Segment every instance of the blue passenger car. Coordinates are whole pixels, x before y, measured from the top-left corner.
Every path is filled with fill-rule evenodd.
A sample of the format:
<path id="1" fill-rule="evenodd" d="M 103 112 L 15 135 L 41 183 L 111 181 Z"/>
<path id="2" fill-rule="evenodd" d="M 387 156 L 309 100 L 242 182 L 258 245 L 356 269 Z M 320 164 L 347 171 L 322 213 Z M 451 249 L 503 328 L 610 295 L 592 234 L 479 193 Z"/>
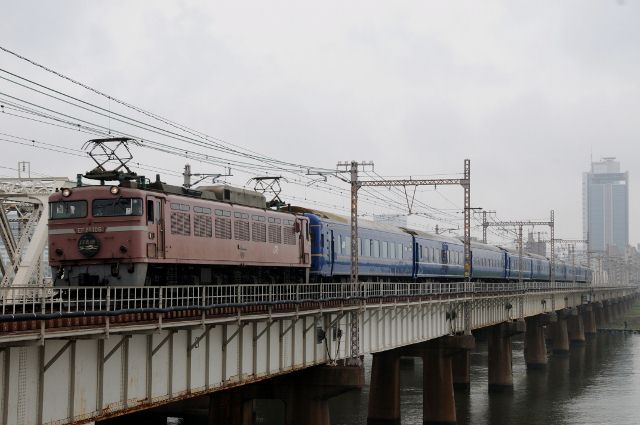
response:
<path id="1" fill-rule="evenodd" d="M 359 274 L 363 280 L 398 281 L 427 281 L 460 280 L 464 278 L 464 243 L 459 239 L 362 220 L 359 224 L 358 240 Z M 296 208 L 296 212 L 303 213 L 310 222 L 312 260 L 310 274 L 312 281 L 349 282 L 351 270 L 351 250 L 350 223 L 348 218 L 324 212 L 303 208 Z M 545 257 L 524 252 L 521 260 L 518 251 L 472 241 L 471 250 L 471 278 L 475 280 L 498 281 L 519 281 L 521 268 L 523 280 L 549 281 L 550 276 L 550 261 Z M 581 266 L 571 267 L 561 260 L 556 262 L 555 274 L 557 282 L 570 281 L 587 282 L 591 277 L 591 270 Z"/>
<path id="2" fill-rule="evenodd" d="M 406 230 L 413 235 L 413 257 L 414 261 L 413 276 L 415 280 L 429 280 L 433 278 L 459 280 L 464 277 L 464 249 L 460 240 L 443 236 L 420 231 L 410 230 Z"/>
<path id="3" fill-rule="evenodd" d="M 561 260 L 556 260 L 555 265 L 555 280 L 559 282 L 566 281 L 567 281 L 567 266 L 565 262 Z"/>
<path id="4" fill-rule="evenodd" d="M 508 280 L 516 281 L 520 279 L 520 271 L 522 268 L 522 276 L 523 280 L 531 280 L 532 274 L 532 259 L 527 253 L 523 253 L 522 262 L 520 258 L 519 252 L 509 249 L 503 248 L 507 253 L 507 262 L 506 275 Z"/>
<path id="5" fill-rule="evenodd" d="M 359 259 L 358 263 L 359 275 L 363 277 L 403 280 L 407 281 L 411 279 L 413 266 L 412 237 L 397 227 L 362 220 L 359 221 L 358 234 Z M 313 213 L 304 213 L 310 219 L 312 261 L 310 274 L 315 278 L 337 281 L 348 281 L 351 273 L 351 248 L 350 225 L 348 220 L 342 217 L 314 211 Z"/>
<path id="6" fill-rule="evenodd" d="M 475 280 L 502 280 L 506 278 L 506 268 L 507 256 L 504 250 L 494 246 L 477 242 L 471 242 L 472 258 L 472 264 L 471 277 Z"/>
<path id="7" fill-rule="evenodd" d="M 579 282 L 588 282 L 589 270 L 587 267 L 583 266 L 576 266 L 576 281 Z"/>
<path id="8" fill-rule="evenodd" d="M 532 259 L 532 280 L 537 281 L 548 281 L 550 276 L 550 265 L 549 261 L 546 257 L 535 254 L 530 253 L 526 254 Z"/>

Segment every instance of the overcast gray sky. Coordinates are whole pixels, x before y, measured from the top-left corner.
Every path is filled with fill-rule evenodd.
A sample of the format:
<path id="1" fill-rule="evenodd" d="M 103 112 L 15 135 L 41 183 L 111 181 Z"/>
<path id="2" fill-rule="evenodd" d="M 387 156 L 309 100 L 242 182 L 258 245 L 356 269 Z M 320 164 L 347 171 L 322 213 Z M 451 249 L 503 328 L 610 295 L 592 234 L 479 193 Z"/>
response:
<path id="1" fill-rule="evenodd" d="M 630 173 L 630 243 L 640 241 L 638 182 L 640 178 L 640 2 L 636 1 L 579 1 L 333 2 L 269 1 L 242 2 L 110 1 L 4 2 L 0 22 L 0 44 L 106 93 L 203 132 L 260 153 L 297 163 L 332 168 L 338 160 L 373 160 L 380 175 L 424 175 L 461 173 L 464 157 L 472 159 L 472 204 L 496 211 L 502 219 L 544 218 L 555 208 L 560 237 L 581 238 L 581 178 L 592 157 L 615 156 Z M 34 171 L 71 177 L 91 167 L 88 160 L 1 142 L 0 166 L 14 167 L 18 160 L 31 160 Z M 91 136 L 6 115 L 0 115 L 0 129 L 9 134 L 76 148 Z M 0 67 L 111 110 L 129 113 L 123 108 L 0 51 Z M 419 192 L 420 202 L 449 210 L 462 204 L 462 190 L 455 188 L 424 189 Z M 295 184 L 284 184 L 285 197 L 311 198 L 346 209 L 348 200 Z M 140 150 L 136 158 L 179 172 L 185 159 Z M 0 80 L 0 93 L 50 104 L 4 80 Z M 248 176 L 235 171 L 229 182 L 245 185 Z M 193 163 L 197 171 L 220 172 L 220 167 Z M 363 211 L 384 212 L 384 206 L 364 206 Z M 448 211 L 453 222 L 461 215 Z"/>

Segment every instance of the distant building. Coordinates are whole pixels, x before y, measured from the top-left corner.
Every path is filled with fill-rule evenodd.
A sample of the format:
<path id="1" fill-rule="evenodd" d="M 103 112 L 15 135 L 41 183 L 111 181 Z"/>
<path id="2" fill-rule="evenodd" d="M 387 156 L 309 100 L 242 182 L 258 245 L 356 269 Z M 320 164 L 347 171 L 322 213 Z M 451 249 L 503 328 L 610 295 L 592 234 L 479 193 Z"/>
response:
<path id="1" fill-rule="evenodd" d="M 628 231 L 629 227 L 628 210 L 628 172 L 620 173 L 620 163 L 612 157 L 608 157 L 599 162 L 592 162 L 590 172 L 583 173 L 583 226 L 584 238 L 589 240 L 589 251 L 594 252 L 615 252 L 624 253 L 629 242 Z"/>
<path id="2" fill-rule="evenodd" d="M 547 243 L 541 239 L 541 235 L 538 231 L 537 238 L 537 242 L 534 238 L 534 234 L 531 232 L 529 232 L 527 241 L 525 243 L 524 250 L 527 252 L 544 256 L 548 255 L 546 254 L 547 247 Z"/>

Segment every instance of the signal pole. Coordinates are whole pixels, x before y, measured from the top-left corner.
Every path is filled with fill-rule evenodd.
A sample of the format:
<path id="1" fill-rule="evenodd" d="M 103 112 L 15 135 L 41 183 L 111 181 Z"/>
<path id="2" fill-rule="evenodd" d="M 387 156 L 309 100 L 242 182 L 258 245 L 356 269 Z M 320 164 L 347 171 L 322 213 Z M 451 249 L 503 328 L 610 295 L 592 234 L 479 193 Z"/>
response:
<path id="1" fill-rule="evenodd" d="M 464 159 L 464 174 L 462 179 L 398 179 L 368 180 L 359 180 L 358 172 L 368 167 L 373 168 L 373 163 L 352 161 L 348 162 L 338 162 L 336 171 L 344 173 L 350 172 L 351 198 L 351 282 L 352 294 L 359 297 L 361 293 L 358 271 L 358 229 L 357 222 L 358 190 L 363 187 L 404 187 L 406 196 L 406 187 L 449 185 L 461 185 L 464 190 L 464 276 L 466 282 L 470 282 L 471 262 L 470 237 L 470 217 L 472 209 L 470 205 L 470 176 L 471 168 L 469 159 Z M 359 333 L 358 312 L 352 312 L 351 317 L 351 362 L 359 365 Z M 470 333 L 471 323 L 470 310 L 467 305 L 465 309 L 465 333 Z"/>

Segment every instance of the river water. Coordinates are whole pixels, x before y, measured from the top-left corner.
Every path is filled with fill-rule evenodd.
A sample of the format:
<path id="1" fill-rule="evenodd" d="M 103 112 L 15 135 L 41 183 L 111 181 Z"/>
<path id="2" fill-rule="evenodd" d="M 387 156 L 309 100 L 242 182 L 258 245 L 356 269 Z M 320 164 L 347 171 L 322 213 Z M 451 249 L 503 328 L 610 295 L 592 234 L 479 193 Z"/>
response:
<path id="1" fill-rule="evenodd" d="M 487 342 L 478 341 L 476 349 L 471 354 L 471 389 L 469 393 L 456 392 L 458 424 L 490 425 L 585 425 L 594 424 L 640 425 L 640 335 L 599 333 L 595 339 L 589 341 L 582 347 L 572 347 L 570 355 L 564 358 L 551 356 L 546 370 L 527 371 L 525 367 L 522 338 L 513 338 L 513 365 L 514 393 L 489 394 L 487 390 Z M 422 363 L 418 358 L 413 363 L 403 362 L 401 368 L 401 409 L 403 425 L 422 425 Z M 371 357 L 365 357 L 367 383 L 361 391 L 348 393 L 331 400 L 331 425 L 366 425 Z"/>

